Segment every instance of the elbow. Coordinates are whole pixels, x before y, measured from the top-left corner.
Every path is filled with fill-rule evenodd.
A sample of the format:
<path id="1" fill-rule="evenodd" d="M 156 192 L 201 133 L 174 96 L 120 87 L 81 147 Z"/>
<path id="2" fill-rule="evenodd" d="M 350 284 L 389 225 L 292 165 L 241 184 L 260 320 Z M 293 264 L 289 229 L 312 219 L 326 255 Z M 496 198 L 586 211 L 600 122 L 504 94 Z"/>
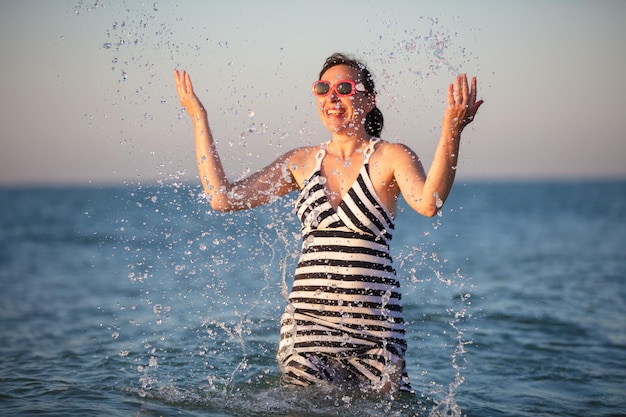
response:
<path id="1" fill-rule="evenodd" d="M 229 199 L 222 197 L 224 196 L 219 196 L 212 198 L 210 204 L 212 209 L 217 212 L 231 212 L 235 210 L 231 205 L 228 200 Z"/>
<path id="2" fill-rule="evenodd" d="M 219 212 L 227 212 L 233 210 L 229 208 L 230 204 L 229 200 L 226 194 L 221 192 L 213 193 L 211 189 L 205 187 L 205 192 L 212 210 Z"/>
<path id="3" fill-rule="evenodd" d="M 422 198 L 414 202 L 412 206 L 416 212 L 426 217 L 433 217 L 440 214 L 442 208 L 445 200 L 440 197 L 436 191 L 431 199 Z"/>
<path id="4" fill-rule="evenodd" d="M 230 189 L 222 188 L 220 190 L 209 193 L 206 194 L 209 195 L 211 208 L 215 211 L 220 212 L 233 212 L 251 209 L 265 202 L 261 199 L 255 199 L 249 196 L 243 191 L 238 192 L 230 187 Z"/>
<path id="5" fill-rule="evenodd" d="M 221 189 L 217 190 L 207 184 L 203 183 L 204 191 L 206 197 L 213 211 L 220 212 L 229 212 L 237 210 L 233 206 L 231 197 L 229 199 L 229 193 L 225 189 Z"/>
<path id="6" fill-rule="evenodd" d="M 221 203 L 214 200 L 210 203 L 212 209 L 217 212 L 227 212 L 232 211 L 228 209 L 227 205 Z"/>
<path id="7" fill-rule="evenodd" d="M 435 207 L 433 207 L 431 208 L 423 209 L 419 211 L 420 214 L 426 217 L 433 218 L 439 211 L 440 210 Z"/>
<path id="8" fill-rule="evenodd" d="M 417 212 L 421 215 L 431 218 L 437 215 L 440 211 L 441 207 L 437 207 L 437 205 L 433 204 L 421 204 L 414 208 L 416 212 Z"/>
<path id="9" fill-rule="evenodd" d="M 229 198 L 228 194 L 220 193 L 213 196 L 210 202 L 211 207 L 215 212 L 224 212 L 222 213 L 239 211 L 247 209 L 252 208 L 250 204 L 245 204 L 241 201 L 237 199 Z"/>

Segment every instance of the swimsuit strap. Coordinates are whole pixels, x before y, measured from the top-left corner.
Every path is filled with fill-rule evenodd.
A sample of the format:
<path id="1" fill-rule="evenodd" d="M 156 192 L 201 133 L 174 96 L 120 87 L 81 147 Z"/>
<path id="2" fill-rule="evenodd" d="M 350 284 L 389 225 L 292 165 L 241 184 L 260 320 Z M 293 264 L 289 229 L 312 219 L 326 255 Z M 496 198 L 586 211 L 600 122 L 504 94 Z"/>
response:
<path id="1" fill-rule="evenodd" d="M 375 145 L 382 140 L 379 138 L 372 138 L 370 142 L 367 147 L 363 152 L 364 164 L 367 164 L 371 155 L 374 151 Z M 322 143 L 320 149 L 316 155 L 316 167 L 315 171 L 319 171 L 321 168 L 321 164 L 323 159 L 326 154 L 326 149 L 330 142 L 329 141 Z"/>
<path id="2" fill-rule="evenodd" d="M 321 146 L 315 157 L 316 159 L 316 166 L 315 171 L 320 171 L 321 169 L 321 164 L 324 157 L 326 153 L 326 148 L 329 142 L 324 142 Z"/>
<path id="3" fill-rule="evenodd" d="M 364 161 L 364 165 L 368 163 L 371 155 L 374 151 L 375 145 L 382 139 L 378 138 L 373 138 L 368 145 L 363 154 Z"/>

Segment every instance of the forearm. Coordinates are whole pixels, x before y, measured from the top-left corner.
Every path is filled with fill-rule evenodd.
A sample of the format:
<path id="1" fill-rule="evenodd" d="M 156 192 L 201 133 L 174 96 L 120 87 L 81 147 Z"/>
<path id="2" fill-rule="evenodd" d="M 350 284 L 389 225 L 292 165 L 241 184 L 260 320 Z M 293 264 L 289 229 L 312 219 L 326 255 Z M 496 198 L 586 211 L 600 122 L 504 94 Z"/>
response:
<path id="1" fill-rule="evenodd" d="M 427 175 L 424 185 L 422 197 L 422 213 L 429 216 L 434 216 L 446 200 L 452 188 L 457 170 L 458 157 L 460 145 L 460 129 L 456 126 L 452 126 L 444 121 L 444 125 L 440 139 L 434 155 L 432 163 Z"/>
<path id="2" fill-rule="evenodd" d="M 224 199 L 231 187 L 231 185 L 227 178 L 213 138 L 205 111 L 203 110 L 191 116 L 194 128 L 196 158 L 200 180 L 205 191 L 210 198 L 211 204 L 214 208 L 218 208 L 224 203 Z"/>

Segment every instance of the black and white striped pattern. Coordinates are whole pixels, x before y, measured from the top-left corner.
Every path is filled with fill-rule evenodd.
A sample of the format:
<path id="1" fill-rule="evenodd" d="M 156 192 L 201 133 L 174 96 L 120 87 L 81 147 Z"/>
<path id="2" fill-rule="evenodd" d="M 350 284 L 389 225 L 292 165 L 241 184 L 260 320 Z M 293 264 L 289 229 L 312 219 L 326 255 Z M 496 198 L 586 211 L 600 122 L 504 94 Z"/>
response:
<path id="1" fill-rule="evenodd" d="M 381 387 L 390 379 L 398 383 L 403 375 L 401 385 L 409 387 L 403 360 L 406 347 L 400 288 L 389 252 L 389 245 L 394 229 L 393 217 L 380 202 L 369 177 L 368 162 L 378 139 L 371 141 L 364 154 L 364 163 L 354 184 L 335 211 L 328 200 L 320 170 L 325 153 L 324 148 L 317 154 L 317 167 L 296 202 L 296 213 L 302 222 L 303 244 L 288 307 L 281 321 L 281 338 L 278 357 L 285 379 L 297 384 L 308 385 L 321 381 L 340 382 L 352 380 L 359 383 L 367 382 L 374 387 Z"/>

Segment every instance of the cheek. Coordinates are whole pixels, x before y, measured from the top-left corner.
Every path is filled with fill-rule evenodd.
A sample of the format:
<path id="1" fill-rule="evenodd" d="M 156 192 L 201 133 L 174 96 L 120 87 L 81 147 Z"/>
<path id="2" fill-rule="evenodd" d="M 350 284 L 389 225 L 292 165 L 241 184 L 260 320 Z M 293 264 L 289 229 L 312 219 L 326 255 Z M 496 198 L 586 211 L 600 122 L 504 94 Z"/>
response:
<path id="1" fill-rule="evenodd" d="M 368 113 L 367 106 L 367 102 L 364 100 L 360 98 L 351 97 L 350 100 L 349 104 L 353 109 L 354 114 L 358 116 L 363 116 Z"/>
<path id="2" fill-rule="evenodd" d="M 317 110 L 320 115 L 323 111 L 324 106 L 324 102 L 322 100 L 318 100 L 317 103 Z"/>
<path id="3" fill-rule="evenodd" d="M 373 110 L 376 104 L 375 99 L 371 97 L 373 96 L 367 95 L 365 97 L 361 98 L 361 103 L 360 108 L 362 108 L 366 114 Z"/>
<path id="4" fill-rule="evenodd" d="M 354 109 L 354 114 L 359 117 L 365 117 L 366 113 L 366 111 L 362 108 L 359 107 Z"/>

